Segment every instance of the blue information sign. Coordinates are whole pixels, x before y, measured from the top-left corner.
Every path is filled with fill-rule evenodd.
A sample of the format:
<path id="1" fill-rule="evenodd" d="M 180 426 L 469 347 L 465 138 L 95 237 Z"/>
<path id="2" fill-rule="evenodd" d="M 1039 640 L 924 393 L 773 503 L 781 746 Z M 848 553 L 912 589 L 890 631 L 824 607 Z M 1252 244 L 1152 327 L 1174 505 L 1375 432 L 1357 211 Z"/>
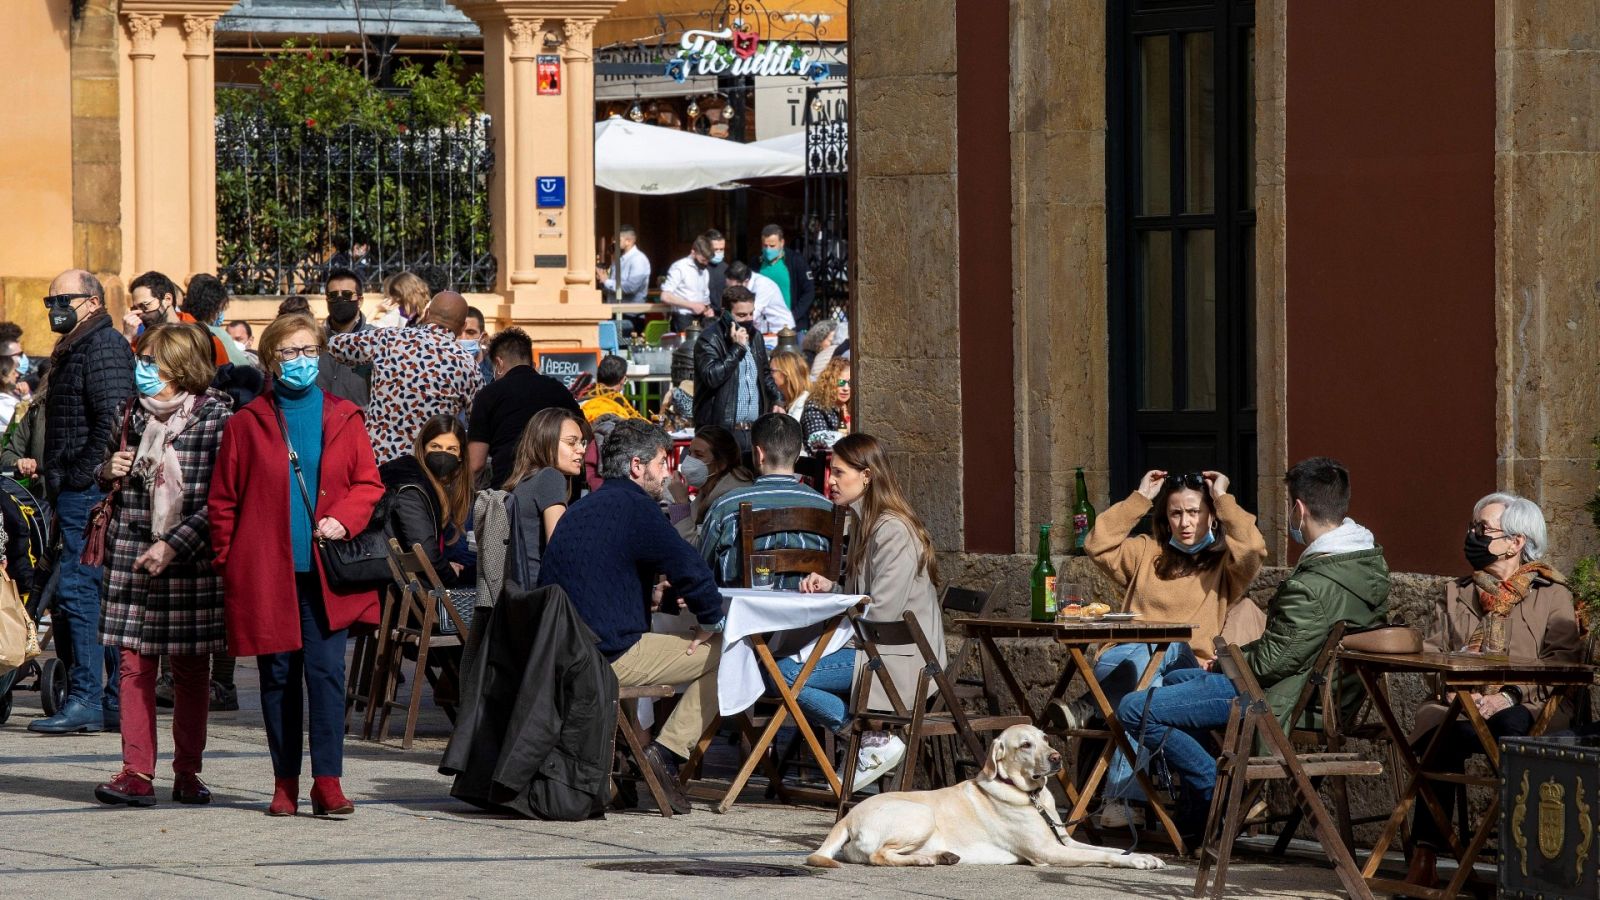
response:
<path id="1" fill-rule="evenodd" d="M 564 177 L 558 176 L 542 176 L 536 178 L 536 207 L 541 208 L 563 208 L 566 204 L 566 182 Z"/>

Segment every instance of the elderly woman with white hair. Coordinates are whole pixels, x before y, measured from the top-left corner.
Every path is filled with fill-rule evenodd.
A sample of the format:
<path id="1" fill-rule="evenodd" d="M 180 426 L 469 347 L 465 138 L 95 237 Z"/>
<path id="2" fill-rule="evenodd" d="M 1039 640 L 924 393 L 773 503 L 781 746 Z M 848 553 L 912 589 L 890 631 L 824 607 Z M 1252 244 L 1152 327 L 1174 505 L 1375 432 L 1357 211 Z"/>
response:
<path id="1" fill-rule="evenodd" d="M 1547 550 L 1547 527 L 1541 510 L 1533 501 L 1510 493 L 1492 493 L 1477 502 L 1464 543 L 1464 555 L 1472 574 L 1448 583 L 1427 641 L 1428 649 L 1449 652 L 1500 652 L 1516 658 L 1574 662 L 1580 659 L 1580 624 L 1572 595 L 1562 575 L 1542 560 Z M 1489 686 L 1472 698 L 1495 738 L 1529 734 L 1551 690 L 1531 684 Z M 1425 804 L 1417 803 L 1412 832 L 1415 844 L 1407 882 L 1432 887 L 1436 852 L 1449 845 Z M 1465 717 L 1453 721 L 1430 765 L 1431 771 L 1461 773 L 1470 754 L 1484 752 L 1475 732 Z M 1427 748 L 1444 719 L 1447 703 L 1430 699 L 1418 709 L 1411 743 L 1419 754 Z M 1564 728 L 1574 712 L 1564 698 L 1550 725 L 1551 731 Z M 1456 792 L 1441 784 L 1436 794 L 1447 817 L 1452 815 Z"/>

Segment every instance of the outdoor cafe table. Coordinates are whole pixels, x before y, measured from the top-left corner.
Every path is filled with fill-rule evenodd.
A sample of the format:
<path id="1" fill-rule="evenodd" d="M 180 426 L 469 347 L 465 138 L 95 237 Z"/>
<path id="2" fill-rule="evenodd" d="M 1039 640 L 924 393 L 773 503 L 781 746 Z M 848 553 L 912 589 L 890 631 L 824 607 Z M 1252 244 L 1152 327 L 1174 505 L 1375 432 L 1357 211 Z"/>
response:
<path id="1" fill-rule="evenodd" d="M 1106 729 L 1044 729 L 1061 736 L 1107 738 L 1104 746 L 1082 785 L 1075 784 L 1065 766 L 1057 775 L 1073 807 L 1066 821 L 1069 834 L 1086 818 L 1090 803 L 1118 748 L 1132 761 L 1137 758 L 1111 704 L 1096 679 L 1087 651 L 1093 646 L 1138 643 L 1152 645 L 1151 657 L 1141 674 L 1136 690 L 1145 690 L 1153 680 L 1169 645 L 1192 640 L 1193 625 L 1139 621 L 1119 622 L 1087 621 L 1062 623 L 1011 619 L 957 618 L 955 624 L 977 639 L 1021 711 L 1043 730 L 1050 702 L 1064 696 L 1076 676 L 1081 676 L 1106 723 Z M 1070 658 L 1045 703 L 1036 709 L 1030 705 L 1026 693 L 996 642 L 1002 639 L 1048 640 L 1068 648 Z M 1185 848 L 1175 823 L 1160 803 L 1152 802 L 1151 807 L 1180 855 Z M 1157 794 L 1144 771 L 1136 767 L 1133 774 L 1149 798 Z"/>
<path id="2" fill-rule="evenodd" d="M 690 764 L 684 767 L 683 776 L 693 773 L 725 717 L 740 716 L 751 750 L 726 790 L 712 790 L 707 784 L 685 784 L 693 795 L 715 800 L 717 812 L 725 812 L 733 805 L 758 765 L 764 765 L 780 796 L 800 792 L 784 790 L 778 769 L 767 754 L 780 730 L 791 718 L 801 740 L 828 782 L 833 803 L 843 788 L 822 746 L 795 699 L 822 657 L 848 644 L 852 633 L 846 613 L 853 608 L 864 609 L 869 599 L 861 595 L 806 593 L 779 590 L 723 589 L 727 612 L 717 676 L 719 715 L 697 744 Z M 820 636 L 799 651 L 805 660 L 792 686 L 785 682 L 768 642 L 777 633 L 813 626 L 824 623 Z M 758 732 L 745 714 L 762 696 L 774 696 L 782 703 Z"/>
<path id="3" fill-rule="evenodd" d="M 1589 665 L 1460 653 L 1424 652 L 1409 654 L 1379 654 L 1340 650 L 1340 663 L 1361 677 L 1407 775 L 1405 786 L 1364 867 L 1363 875 L 1371 889 L 1429 898 L 1455 897 L 1473 874 L 1473 867 L 1498 819 L 1499 792 L 1495 790 L 1471 840 L 1463 846 L 1429 784 L 1436 781 L 1487 786 L 1498 786 L 1500 756 L 1498 746 L 1471 696 L 1473 689 L 1494 685 L 1531 683 L 1556 688 L 1545 703 L 1528 736 L 1540 736 L 1547 728 L 1561 699 L 1593 683 L 1594 671 Z M 1429 806 L 1459 865 L 1455 876 L 1444 889 L 1427 888 L 1375 875 L 1385 853 L 1418 797 Z M 1420 757 L 1412 749 L 1392 707 L 1382 676 L 1391 673 L 1434 675 L 1450 703 L 1444 719 Z M 1429 765 L 1459 715 L 1464 715 L 1481 741 L 1489 762 L 1490 778 L 1431 772 Z"/>

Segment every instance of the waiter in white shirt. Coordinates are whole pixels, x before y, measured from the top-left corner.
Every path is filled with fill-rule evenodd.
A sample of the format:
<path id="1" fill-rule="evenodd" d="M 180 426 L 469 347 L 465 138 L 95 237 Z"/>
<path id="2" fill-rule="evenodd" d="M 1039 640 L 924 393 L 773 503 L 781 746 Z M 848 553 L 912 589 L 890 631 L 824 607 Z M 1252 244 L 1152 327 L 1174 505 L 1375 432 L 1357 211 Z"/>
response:
<path id="1" fill-rule="evenodd" d="M 713 251 L 710 241 L 704 234 L 695 239 L 688 256 L 674 262 L 669 269 L 661 291 L 661 301 L 676 308 L 672 319 L 674 331 L 683 331 L 692 316 L 710 318 L 716 315 L 709 293 L 709 267 Z"/>
<path id="2" fill-rule="evenodd" d="M 597 276 L 606 291 L 610 291 L 618 303 L 641 303 L 647 301 L 652 268 L 649 259 L 637 246 L 636 230 L 630 225 L 623 225 L 618 232 L 618 249 L 621 253 L 614 259 L 610 272 L 597 268 Z"/>
<path id="3" fill-rule="evenodd" d="M 751 270 L 748 265 L 740 261 L 729 264 L 726 277 L 729 286 L 737 285 L 747 287 L 755 296 L 754 323 L 758 331 L 764 334 L 776 333 L 785 327 L 794 328 L 795 322 L 793 315 L 783 297 L 781 289 L 772 279 Z"/>

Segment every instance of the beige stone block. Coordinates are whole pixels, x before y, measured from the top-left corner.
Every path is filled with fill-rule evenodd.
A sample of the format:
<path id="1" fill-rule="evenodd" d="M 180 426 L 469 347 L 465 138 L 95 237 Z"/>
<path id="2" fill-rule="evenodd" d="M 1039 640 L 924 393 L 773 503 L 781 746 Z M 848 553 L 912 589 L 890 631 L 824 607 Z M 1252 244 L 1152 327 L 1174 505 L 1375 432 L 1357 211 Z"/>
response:
<path id="1" fill-rule="evenodd" d="M 72 116 L 77 117 L 90 117 L 115 119 L 118 115 L 119 104 L 118 83 L 117 79 L 74 77 L 72 84 Z"/>
<path id="2" fill-rule="evenodd" d="M 1510 119 L 1510 136 L 1517 151 L 1600 151 L 1600 53 L 1556 53 L 1544 51 L 1516 51 L 1511 54 L 1512 75 L 1508 91 L 1502 91 L 1500 115 Z"/>
<path id="3" fill-rule="evenodd" d="M 114 224 L 110 225 L 76 222 L 73 227 L 74 241 L 74 266 L 98 273 L 119 271 L 121 267 L 122 237 L 120 227 Z"/>
<path id="4" fill-rule="evenodd" d="M 71 52 L 71 70 L 73 77 L 102 78 L 117 78 L 120 74 L 117 43 L 114 39 L 99 47 L 91 47 L 76 43 Z"/>
<path id="5" fill-rule="evenodd" d="M 954 363 L 934 363 L 916 360 L 885 359 L 863 356 L 853 367 L 852 375 L 862 384 L 861 427 L 888 442 L 894 449 L 909 452 L 943 452 L 959 446 L 962 415 L 959 376 Z"/>
<path id="6" fill-rule="evenodd" d="M 1048 198 L 1054 203 L 1089 204 L 1104 204 L 1106 200 L 1106 167 L 1105 150 L 1106 136 L 1104 130 L 1050 132 L 1045 166 L 1048 173 Z"/>
<path id="7" fill-rule="evenodd" d="M 47 312 L 41 300 L 47 295 L 52 275 L 39 277 L 0 277 L 0 317 L 20 325 L 25 333 L 22 340 L 24 352 L 33 355 L 47 355 L 53 347 L 55 337 L 49 329 Z"/>
<path id="8" fill-rule="evenodd" d="M 1600 540 L 1585 504 L 1600 490 L 1600 473 L 1594 469 L 1594 449 L 1588 446 L 1582 456 L 1547 458 L 1539 461 L 1537 482 L 1520 486 L 1521 492 L 1538 503 L 1545 514 L 1550 538 L 1549 560 L 1559 571 L 1570 572 L 1577 559 L 1584 555 L 1600 552 Z"/>
<path id="9" fill-rule="evenodd" d="M 857 91 L 865 81 L 874 77 L 955 73 L 957 63 L 957 37 L 955 21 L 955 0 L 889 0 L 885 2 L 857 3 L 851 11 L 851 30 L 859 38 L 852 43 L 850 64 Z"/>
<path id="10" fill-rule="evenodd" d="M 1016 35 L 1013 41 L 1025 50 L 1029 63 L 1023 70 L 1013 70 L 1026 106 L 1017 116 L 1028 130 L 1040 129 L 1051 132 L 1105 129 L 1106 120 L 1105 76 L 1106 4 L 1101 0 L 1058 0 L 1044 4 L 1031 4 L 1034 14 L 1025 31 Z"/>
<path id="11" fill-rule="evenodd" d="M 906 495 L 931 536 L 936 552 L 960 549 L 963 539 L 960 460 L 960 453 L 948 450 L 934 453 L 908 453 L 897 450 L 890 444 L 890 464 Z"/>
<path id="12" fill-rule="evenodd" d="M 857 177 L 856 220 L 861 233 L 883 237 L 863 242 L 858 250 L 856 298 L 860 310 L 858 331 L 864 352 L 904 358 L 924 357 L 950 359 L 960 351 L 954 340 L 958 319 L 956 202 L 954 178 L 947 176 L 920 176 L 904 178 Z"/>
<path id="13" fill-rule="evenodd" d="M 956 166 L 956 81 L 953 75 L 873 78 L 857 85 L 854 99 L 855 133 L 857 137 L 856 159 L 861 171 L 877 175 L 926 174 L 955 172 Z"/>
<path id="14" fill-rule="evenodd" d="M 106 118 L 74 118 L 72 123 L 73 135 L 73 158 L 76 163 L 88 163 L 121 165 L 120 123 L 116 117 Z"/>
<path id="15" fill-rule="evenodd" d="M 114 164 L 96 163 L 78 163 L 73 166 L 73 208 L 75 221 L 115 224 L 120 216 L 119 202 L 121 183 L 121 169 Z"/>
<path id="16" fill-rule="evenodd" d="M 1500 0 L 1510 19 L 1509 38 L 1512 46 L 1519 48 L 1565 50 L 1600 50 L 1600 6 L 1590 0 Z M 1497 37 L 1503 40 L 1505 36 L 1503 27 Z"/>

